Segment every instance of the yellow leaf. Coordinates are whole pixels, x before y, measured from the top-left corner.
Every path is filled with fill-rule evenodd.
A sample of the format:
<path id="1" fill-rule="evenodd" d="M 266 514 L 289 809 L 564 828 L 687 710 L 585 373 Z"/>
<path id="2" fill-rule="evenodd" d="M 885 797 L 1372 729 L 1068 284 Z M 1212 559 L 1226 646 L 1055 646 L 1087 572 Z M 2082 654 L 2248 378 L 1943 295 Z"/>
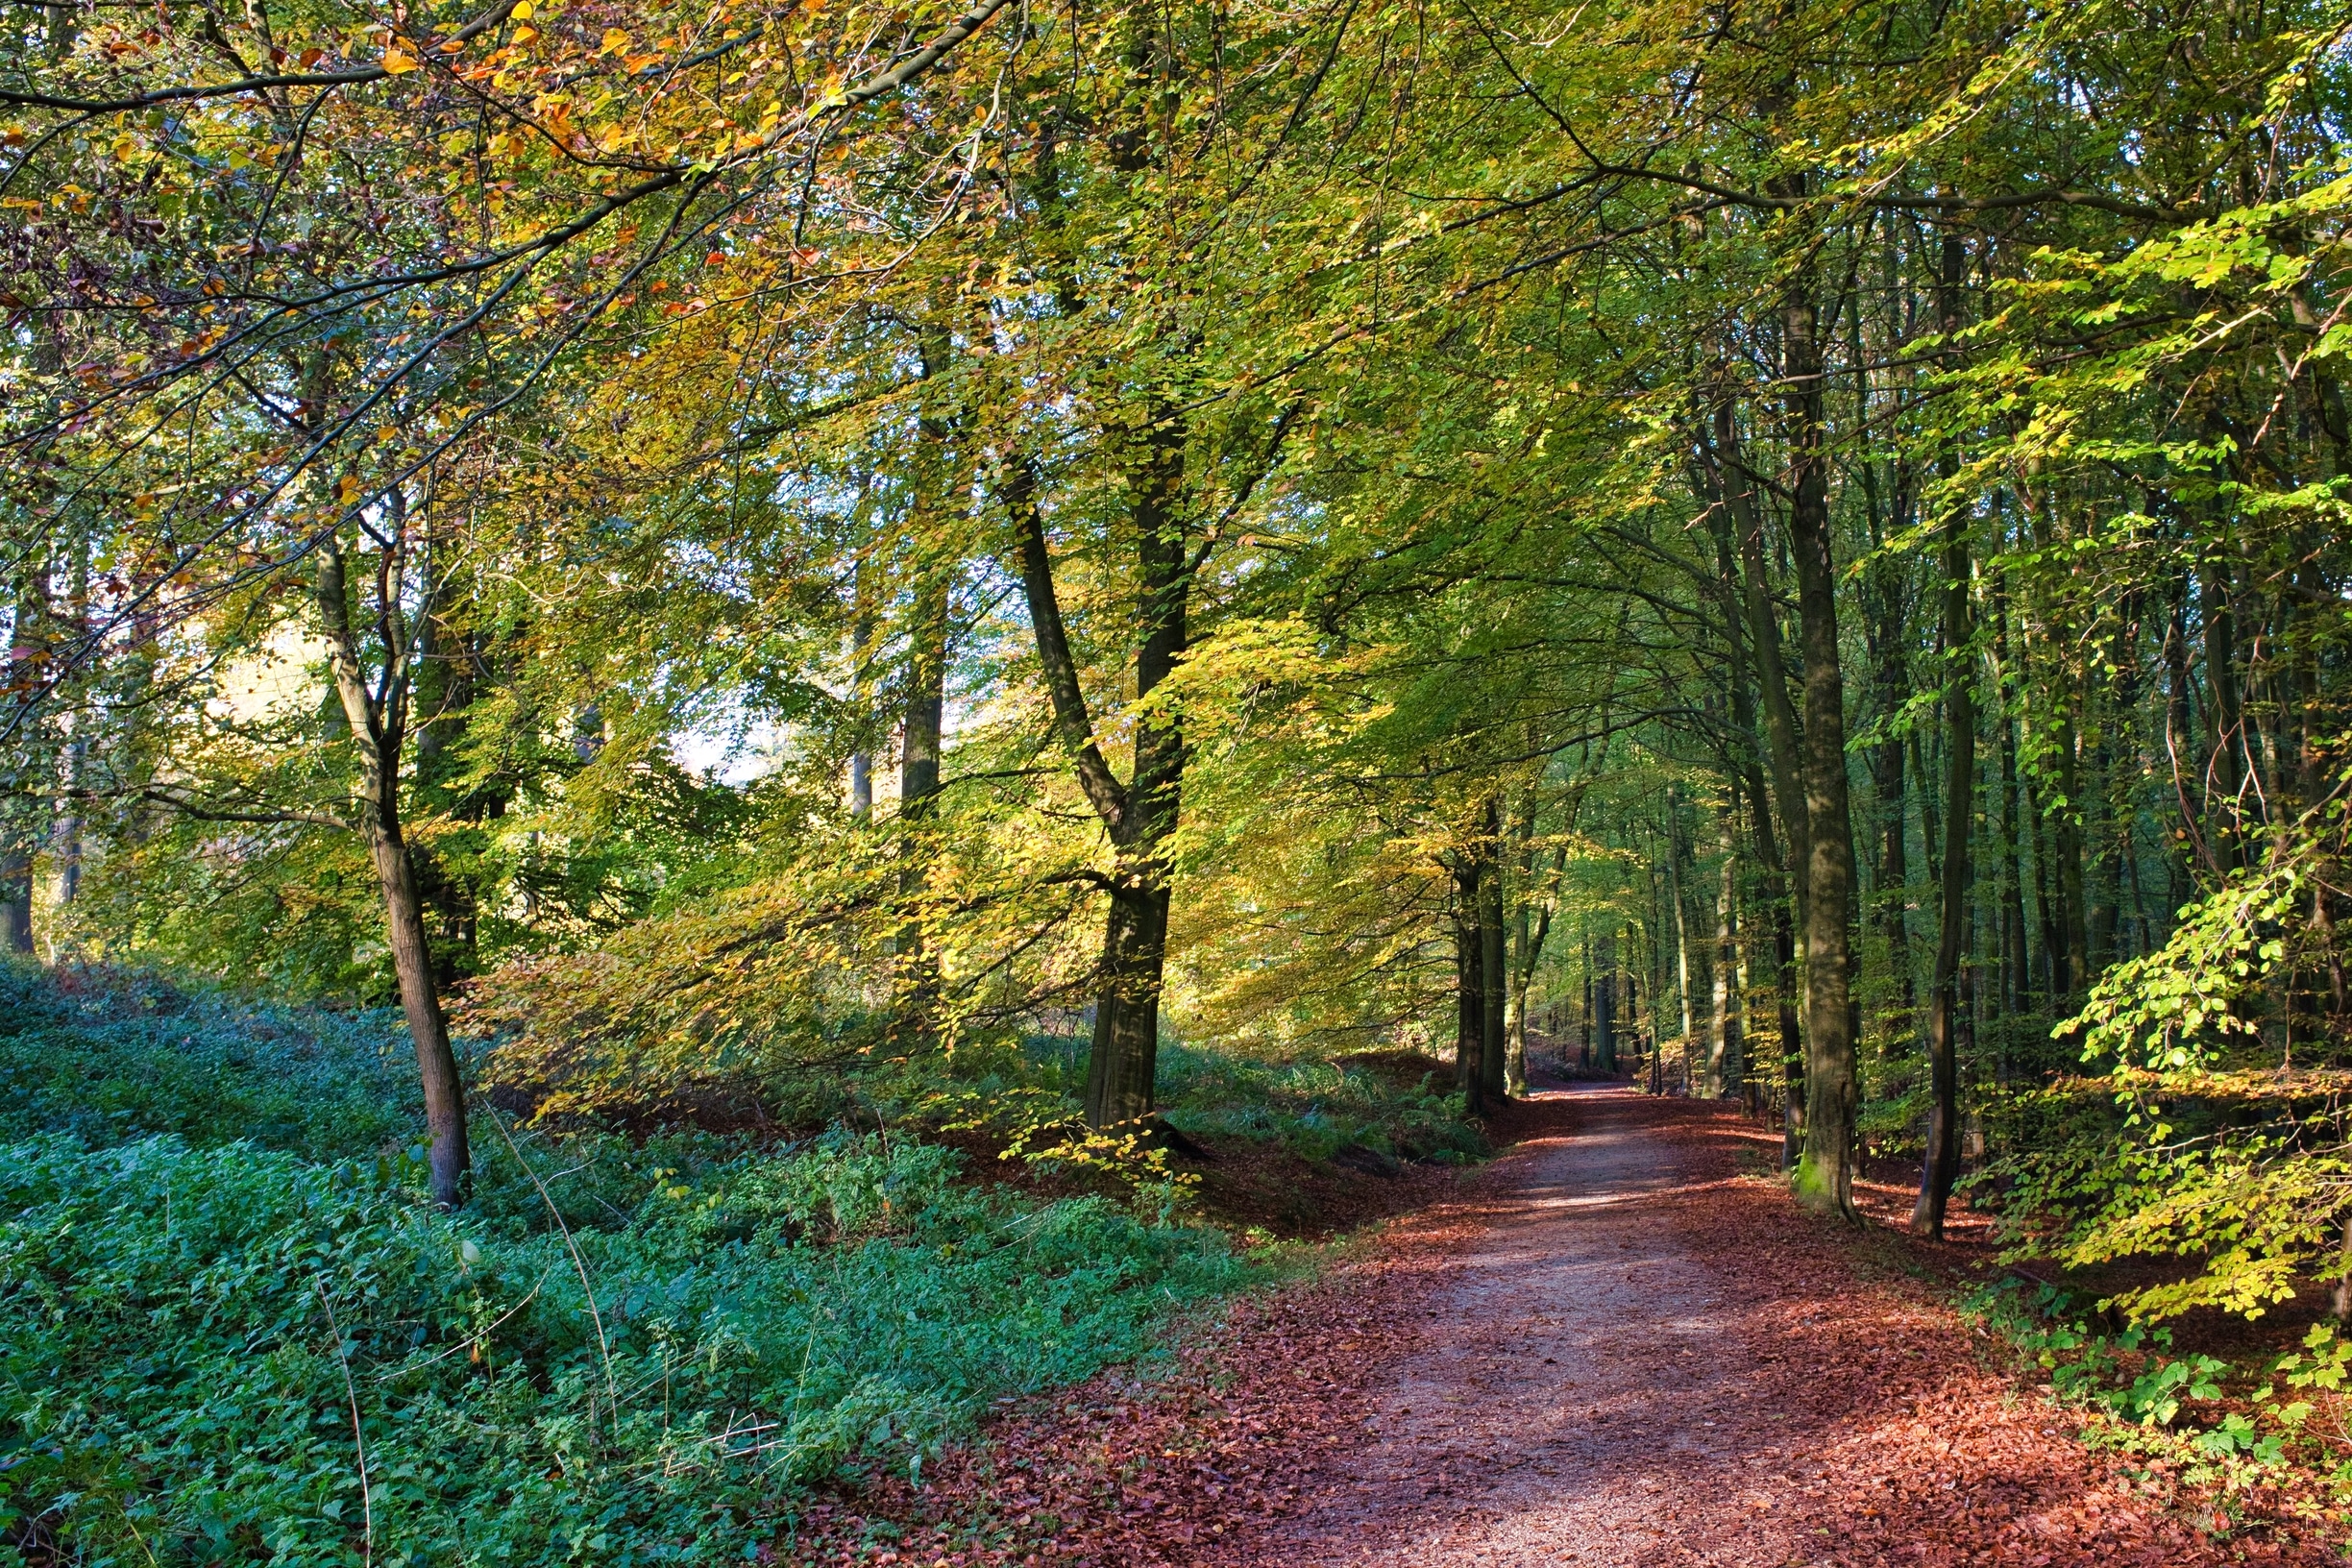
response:
<path id="1" fill-rule="evenodd" d="M 600 46 L 598 52 L 599 56 L 610 55 L 626 48 L 631 40 L 627 32 L 616 29 L 608 29 L 603 34 Z"/>
<path id="2" fill-rule="evenodd" d="M 530 20 L 534 13 L 534 7 L 531 0 L 519 0 L 508 14 L 518 22 Z"/>
<path id="3" fill-rule="evenodd" d="M 386 49 L 381 61 L 382 69 L 389 75 L 399 75 L 418 69 L 419 63 L 415 57 L 404 52 L 402 47 L 397 45 Z"/>
<path id="4" fill-rule="evenodd" d="M 540 36 L 538 29 L 527 26 L 522 26 L 517 28 L 512 37 L 512 43 L 517 46 L 527 44 Z"/>

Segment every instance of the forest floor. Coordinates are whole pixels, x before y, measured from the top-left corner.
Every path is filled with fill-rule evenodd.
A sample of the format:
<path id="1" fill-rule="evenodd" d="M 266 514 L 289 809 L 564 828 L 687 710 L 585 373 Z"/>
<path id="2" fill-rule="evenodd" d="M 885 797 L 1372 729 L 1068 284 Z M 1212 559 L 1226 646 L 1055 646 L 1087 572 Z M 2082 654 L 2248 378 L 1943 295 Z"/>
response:
<path id="1" fill-rule="evenodd" d="M 1801 1213 L 1770 1175 L 1777 1138 L 1726 1107 L 1583 1085 L 1542 1091 L 1512 1113 L 1517 1146 L 1425 1210 L 1385 1227 L 1318 1283 L 1243 1303 L 1160 1368 L 1108 1375 L 1040 1407 L 1007 1411 L 978 1445 L 946 1456 L 919 1488 L 895 1482 L 839 1497 L 765 1551 L 766 1560 L 1383 1568 L 1535 1564 L 1886 1565 L 2073 1565 L 2342 1562 L 2327 1544 L 2280 1520 L 2231 1520 L 2075 1440 L 2078 1421 L 2019 1384 L 1949 1308 L 1950 1286 L 1986 1261 L 1981 1239 L 1933 1246 L 1874 1228 L 1862 1234 Z M 1894 1211 L 1901 1194 L 1884 1188 L 1865 1207 Z"/>

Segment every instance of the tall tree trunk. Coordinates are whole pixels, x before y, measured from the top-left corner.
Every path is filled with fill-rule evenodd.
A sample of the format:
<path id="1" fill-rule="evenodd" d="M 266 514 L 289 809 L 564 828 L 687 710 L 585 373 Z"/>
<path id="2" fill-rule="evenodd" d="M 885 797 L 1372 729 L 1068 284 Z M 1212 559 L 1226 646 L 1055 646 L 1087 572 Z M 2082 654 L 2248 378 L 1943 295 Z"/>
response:
<path id="1" fill-rule="evenodd" d="M 1803 894 L 1805 1106 L 1804 1149 L 1792 1182 L 1797 1198 L 1808 1208 L 1857 1218 L 1850 1189 L 1856 1093 L 1850 927 L 1853 890 L 1852 832 L 1847 769 L 1843 682 L 1827 480 L 1817 307 L 1808 288 L 1807 268 L 1800 267 L 1781 308 L 1791 474 L 1790 537 L 1796 568 L 1804 696 L 1802 752 L 1809 843 Z"/>
<path id="2" fill-rule="evenodd" d="M 1156 716 L 1136 724 L 1128 831 L 1120 843 L 1115 878 L 1129 893 L 1114 902 L 1104 946 L 1105 982 L 1100 997 L 1088 1099 L 1090 1124 L 1101 1127 L 1141 1118 L 1152 1111 L 1171 872 L 1164 846 L 1177 825 L 1186 748 L 1174 720 Z M 1138 699 L 1146 698 L 1171 673 L 1188 645 L 1188 601 L 1191 576 L 1178 514 L 1184 457 L 1184 428 L 1175 406 L 1157 399 L 1149 406 L 1151 421 L 1130 474 L 1138 545 L 1139 647 L 1136 664 Z"/>
<path id="3" fill-rule="evenodd" d="M 1517 818 L 1516 834 L 1520 846 L 1515 855 L 1523 889 L 1517 901 L 1507 963 L 1509 989 L 1506 1028 L 1505 1092 L 1511 1097 L 1522 1097 L 1528 1092 L 1526 1072 L 1529 997 L 1533 974 L 1548 938 L 1560 871 L 1541 872 L 1531 842 L 1536 809 L 1532 790 Z M 1560 851 L 1560 868 L 1564 871 L 1565 848 Z M 1572 803 L 1569 815 L 1573 822 L 1576 806 Z"/>
<path id="4" fill-rule="evenodd" d="M 1059 739 L 1073 763 L 1079 785 L 1106 827 L 1115 855 L 1086 1097 L 1087 1121 L 1097 1129 L 1142 1120 L 1153 1108 L 1171 870 L 1164 847 L 1178 821 L 1186 751 L 1182 731 L 1170 718 L 1152 718 L 1136 724 L 1133 777 L 1123 786 L 1113 774 L 1097 742 L 1064 623 L 1038 500 L 1035 462 L 1017 453 L 1009 463 L 1003 496 L 1017 534 L 1022 585 Z M 1178 513 L 1184 468 L 1185 426 L 1174 404 L 1155 399 L 1130 453 L 1129 479 L 1138 552 L 1136 623 L 1140 635 L 1136 666 L 1138 697 L 1146 698 L 1165 679 L 1186 649 L 1188 592 L 1192 574 Z"/>
<path id="5" fill-rule="evenodd" d="M 1772 603 L 1760 509 L 1754 505 L 1754 485 L 1741 455 L 1732 407 L 1727 402 L 1718 406 L 1715 438 L 1722 459 L 1726 504 L 1738 538 L 1746 627 L 1753 652 L 1764 722 L 1764 755 L 1769 772 L 1775 814 L 1789 849 L 1789 863 L 1801 922 L 1806 897 L 1811 824 L 1804 789 L 1801 725 L 1789 695 L 1790 682 L 1780 645 L 1778 620 Z"/>
<path id="6" fill-rule="evenodd" d="M 1772 931 L 1783 1124 L 1782 1170 L 1794 1168 L 1802 1141 L 1804 1100 L 1799 1001 L 1801 972 L 1792 900 L 1801 913 L 1808 827 L 1799 775 L 1798 731 L 1779 647 L 1777 621 L 1769 599 L 1759 509 L 1753 503 L 1754 483 L 1738 455 L 1736 414 L 1728 399 L 1718 402 L 1714 415 L 1717 492 L 1737 549 L 1741 620 L 1753 646 L 1764 714 L 1762 758 L 1770 767 L 1771 799 L 1767 798 L 1759 767 L 1748 782 L 1758 859 L 1764 870 L 1762 892 Z M 1740 677 L 1738 624 L 1727 618 L 1733 630 L 1735 718 L 1745 701 L 1746 684 Z M 1788 839 L 1788 857 L 1784 863 L 1775 827 L 1776 817 Z M 1732 554 L 1718 537 L 1725 575 L 1729 576 Z M 1753 736 L 1756 728 L 1750 714 L 1745 732 Z"/>
<path id="7" fill-rule="evenodd" d="M 939 994 L 937 963 L 926 943 L 919 903 L 931 856 L 919 828 L 934 813 L 941 782 L 949 599 L 945 577 L 936 575 L 919 585 L 916 595 L 901 734 L 899 823 L 907 836 L 900 852 L 899 896 L 906 910 L 896 931 L 894 1028 L 909 1047 L 927 1044 L 935 1039 Z"/>
<path id="8" fill-rule="evenodd" d="M 1458 855 L 1454 865 L 1454 922 L 1457 978 L 1456 1085 L 1473 1114 L 1482 1108 L 1484 1079 L 1480 1066 L 1486 1034 L 1482 912 L 1482 866 L 1474 855 Z"/>
<path id="9" fill-rule="evenodd" d="M 399 803 L 400 764 L 406 722 L 406 649 L 388 649 L 382 656 L 393 669 L 378 695 L 365 678 L 353 625 L 343 551 L 339 538 L 330 533 L 317 548 L 316 597 L 328 635 L 330 669 L 360 770 L 355 815 L 378 877 L 401 1002 L 418 1059 L 430 1142 L 429 1166 L 432 1194 L 444 1207 L 455 1207 L 465 1200 L 470 1170 L 470 1149 L 462 1084 L 442 1012 L 413 861 L 404 837 Z"/>
<path id="10" fill-rule="evenodd" d="M 1712 1027 L 1709 1033 L 1709 1052 L 1703 1092 L 1710 1098 L 1741 1093 L 1744 1072 L 1738 989 L 1737 866 L 1732 813 L 1727 809 L 1719 817 L 1720 883 L 1717 894 L 1712 996 Z"/>
<path id="11" fill-rule="evenodd" d="M 877 632 L 877 563 L 873 560 L 874 543 L 870 529 L 860 540 L 852 565 L 851 604 L 851 699 L 861 726 L 869 723 L 868 707 L 872 696 L 872 650 Z M 874 800 L 871 742 L 862 736 L 848 760 L 849 809 L 852 820 L 863 823 L 871 820 Z M 870 476 L 863 479 L 858 510 L 861 528 L 870 498 L 864 491 L 871 486 Z"/>
<path id="12" fill-rule="evenodd" d="M 1975 718 L 1967 653 L 1972 640 L 1967 508 L 1948 495 L 1945 520 L 1943 638 L 1948 660 L 1945 701 L 1947 767 L 1939 938 L 1930 995 L 1927 1036 L 1930 1109 L 1921 1188 L 1911 1222 L 1915 1232 L 1940 1239 L 1958 1164 L 1958 978 L 1971 908 L 1971 827 L 1975 769 Z M 1964 255 L 1958 237 L 1947 237 L 1943 246 L 1941 300 L 1944 332 L 1948 336 L 1959 329 L 1958 292 Z M 1948 449 L 1939 461 L 1945 481 L 1950 483 L 1958 473 L 1957 454 Z"/>
<path id="13" fill-rule="evenodd" d="M 1490 799 L 1485 810 L 1484 869 L 1479 899 L 1480 948 L 1482 994 L 1481 1049 L 1479 1061 L 1480 1100 L 1489 1109 L 1507 1102 L 1506 1003 L 1508 987 L 1506 966 L 1505 891 L 1501 858 L 1494 848 L 1500 842 L 1500 819 L 1496 803 Z"/>
<path id="14" fill-rule="evenodd" d="M 1594 1065 L 1601 1071 L 1612 1075 L 1618 1071 L 1616 985 L 1616 939 L 1613 933 L 1602 936 L 1593 945 L 1593 1001 Z"/>
<path id="15" fill-rule="evenodd" d="M 2243 718 L 2237 667 L 2236 628 L 2227 570 L 2208 566 L 2199 573 L 2199 603 L 2204 625 L 2209 764 L 2208 772 L 2208 835 L 2218 870 L 2225 875 L 2245 864 L 2246 822 L 2251 814 L 2244 809 L 2246 777 Z"/>
<path id="16" fill-rule="evenodd" d="M 11 798 L 0 804 L 0 952 L 29 955 L 35 951 L 34 894 L 35 853 L 40 835 L 34 802 L 46 800 L 52 793 L 40 741 L 47 727 L 38 712 L 27 712 L 0 760 Z M 17 702 L 29 702 L 44 678 L 49 631 L 48 565 L 40 549 L 29 549 L 19 556 L 8 663 L 9 687 Z"/>
<path id="17" fill-rule="evenodd" d="M 88 785 L 89 716 L 86 711 L 75 715 L 61 758 L 60 788 L 53 837 L 57 861 L 59 908 L 62 910 L 76 903 L 83 870 L 84 834 L 83 798 Z M 86 524 L 77 523 L 68 537 L 67 615 L 65 626 L 72 644 L 79 647 L 90 636 L 90 544 Z"/>
<path id="18" fill-rule="evenodd" d="M 1678 792 L 1670 786 L 1668 794 L 1669 829 L 1667 884 L 1674 927 L 1676 975 L 1684 1066 L 1684 1089 L 1687 1093 L 1693 1088 L 1691 1065 L 1696 1046 L 1696 1023 L 1692 951 L 1683 873 L 1688 849 L 1681 831 Z"/>
<path id="19" fill-rule="evenodd" d="M 943 329 L 927 325 L 919 336 L 922 382 L 911 473 L 913 491 L 906 523 L 924 563 L 914 584 L 901 738 L 899 825 L 904 835 L 898 894 L 907 912 L 897 930 L 894 1025 L 908 1046 L 922 1046 L 936 1040 L 939 992 L 937 960 L 928 948 L 919 907 L 931 855 L 920 829 L 935 811 L 942 779 L 944 698 L 955 552 L 937 551 L 934 529 L 951 513 L 954 426 L 946 411 L 947 393 L 943 384 L 953 346 Z"/>
<path id="20" fill-rule="evenodd" d="M 2005 578 L 1997 573 L 1995 594 L 1995 646 L 1994 697 L 2001 704 L 1997 728 L 2000 748 L 1998 785 L 2004 867 L 2001 887 L 2002 962 L 2006 979 L 2005 1008 L 2012 1013 L 2029 1013 L 2030 973 L 2024 901 L 2024 831 L 2021 819 L 2021 791 L 2017 724 L 2009 710 L 2007 688 L 2010 681 Z"/>

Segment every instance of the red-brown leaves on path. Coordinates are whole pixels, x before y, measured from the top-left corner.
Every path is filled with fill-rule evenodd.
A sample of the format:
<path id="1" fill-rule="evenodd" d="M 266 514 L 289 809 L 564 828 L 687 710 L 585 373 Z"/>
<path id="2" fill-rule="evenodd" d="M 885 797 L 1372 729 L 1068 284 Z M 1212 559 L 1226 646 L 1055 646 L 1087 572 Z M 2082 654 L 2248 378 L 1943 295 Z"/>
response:
<path id="1" fill-rule="evenodd" d="M 1238 1304 L 1149 1381 L 1116 1373 L 993 1424 L 981 1443 L 946 1458 L 917 1490 L 895 1482 L 817 1512 L 771 1552 L 791 1562 L 1295 1564 L 1613 1563 L 2022 1566 L 2340 1561 L 2324 1545 L 2273 1521 L 2217 1537 L 2074 1441 L 2070 1421 L 1977 1358 L 1980 1346 L 1921 1280 L 1981 1259 L 1982 1249 L 1855 1234 L 1800 1213 L 1766 1176 L 1768 1136 L 1726 1108 L 1609 1092 L 1547 1097 L 1511 1113 L 1524 1144 L 1421 1213 L 1392 1224 L 1320 1282 Z"/>

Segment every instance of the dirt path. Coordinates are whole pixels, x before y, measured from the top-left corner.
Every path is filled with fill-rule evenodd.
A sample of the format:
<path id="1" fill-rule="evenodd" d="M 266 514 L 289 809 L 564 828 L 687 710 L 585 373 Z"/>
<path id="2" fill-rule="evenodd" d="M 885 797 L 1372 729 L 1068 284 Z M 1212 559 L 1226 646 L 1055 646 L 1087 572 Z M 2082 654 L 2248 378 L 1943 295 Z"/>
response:
<path id="1" fill-rule="evenodd" d="M 1859 1279 L 1829 1235 L 1760 1182 L 1736 1177 L 1743 1135 L 1761 1164 L 1765 1141 L 1732 1118 L 1611 1088 L 1543 1095 L 1570 1100 L 1568 1136 L 1537 1139 L 1512 1157 L 1505 1204 L 1425 1304 L 1427 1341 L 1376 1394 L 1362 1447 L 1336 1468 L 1343 1482 L 1266 1536 L 1255 1561 L 1366 1568 L 1482 1564 L 2180 1563 L 2234 1556 L 2153 1507 L 2057 1429 L 2053 1416 L 1959 1355 L 1949 1314 L 1890 1280 Z"/>
<path id="2" fill-rule="evenodd" d="M 1726 1568 L 2108 1568 L 2113 1565 L 2342 1562 L 2320 1542 L 2272 1523 L 2190 1519 L 2160 1488 L 2084 1448 L 2062 1414 L 1990 1366 L 1924 1273 L 1956 1272 L 1969 1254 L 1823 1222 L 1798 1212 L 1768 1175 L 1776 1140 L 1727 1107 L 1655 1099 L 1615 1088 L 1549 1092 L 1512 1113 L 1523 1142 L 1438 1207 L 1393 1225 L 1365 1255 L 1315 1286 L 1248 1302 L 1168 1368 L 1111 1376 L 998 1424 L 986 1444 L 949 1459 L 921 1490 L 827 1508 L 787 1560 L 1237 1568 L 1464 1568 L 1469 1564 L 1722 1565 Z"/>
<path id="3" fill-rule="evenodd" d="M 1649 1201 L 1679 1186 L 1676 1147 L 1651 1131 L 1640 1095 L 1615 1089 L 1580 1091 L 1579 1137 L 1544 1140 L 1521 1156 L 1511 1186 L 1517 1201 L 1458 1257 L 1458 1273 L 1423 1309 L 1433 1323 L 1427 1351 L 1405 1364 L 1374 1415 L 1349 1484 L 1267 1543 L 1269 1560 L 1359 1565 L 1655 1561 L 1659 1546 L 1692 1535 L 1692 1499 L 1664 1480 L 1740 1454 L 1758 1435 L 1791 1441 L 1769 1415 L 1757 1426 L 1750 1380 L 1717 1352 L 1739 1316 L 1722 1280 Z M 1789 1543 L 1768 1519 L 1762 1531 L 1741 1530 L 1745 1561 L 1783 1560 Z M 1746 1509 L 1703 1508 L 1746 1526 Z M 1701 1532 L 1720 1533 L 1722 1518 L 1712 1518 Z"/>

